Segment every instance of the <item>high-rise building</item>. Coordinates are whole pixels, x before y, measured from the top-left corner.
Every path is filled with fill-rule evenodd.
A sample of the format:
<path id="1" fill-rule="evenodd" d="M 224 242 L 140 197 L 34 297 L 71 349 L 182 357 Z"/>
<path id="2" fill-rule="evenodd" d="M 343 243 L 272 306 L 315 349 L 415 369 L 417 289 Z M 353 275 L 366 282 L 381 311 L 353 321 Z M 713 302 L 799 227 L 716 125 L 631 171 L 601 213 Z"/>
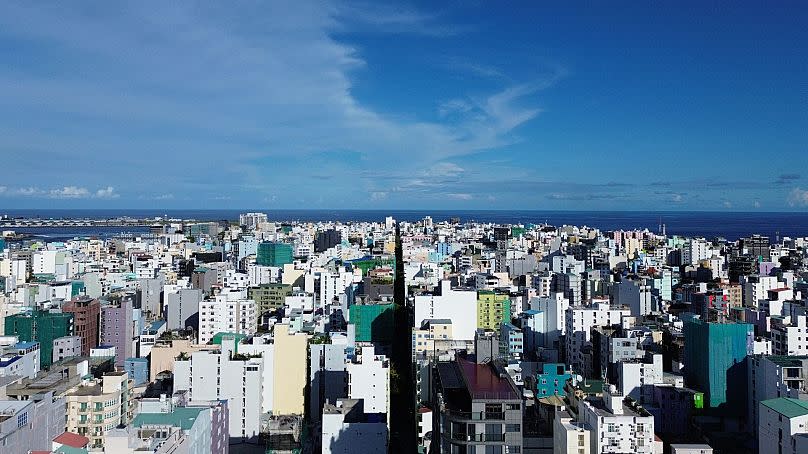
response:
<path id="1" fill-rule="evenodd" d="M 341 234 L 338 230 L 334 229 L 330 229 L 324 231 L 318 232 L 315 241 L 315 252 L 323 252 L 341 243 Z"/>
<path id="2" fill-rule="evenodd" d="M 101 309 L 101 326 L 100 343 L 104 345 L 115 346 L 115 363 L 116 367 L 123 368 L 125 359 L 134 356 L 134 341 L 137 335 L 140 331 L 136 329 L 133 310 L 133 300 L 127 297 L 125 297 L 108 305 L 104 305 Z"/>
<path id="3" fill-rule="evenodd" d="M 247 295 L 248 299 L 255 301 L 257 313 L 260 318 L 268 312 L 274 311 L 284 306 L 285 298 L 292 295 L 292 286 L 288 284 L 276 283 L 269 283 L 247 288 Z"/>
<path id="4" fill-rule="evenodd" d="M 769 237 L 758 235 L 753 235 L 750 237 L 741 239 L 741 244 L 747 255 L 751 256 L 756 261 L 765 261 L 767 262 L 771 260 L 770 242 Z"/>
<path id="5" fill-rule="evenodd" d="M 373 342 L 388 343 L 392 342 L 394 317 L 394 307 L 393 303 L 380 303 L 368 302 L 370 303 L 356 304 L 349 307 L 350 322 L 356 326 L 356 341 L 361 342 Z"/>
<path id="6" fill-rule="evenodd" d="M 245 226 L 249 230 L 254 230 L 259 224 L 268 222 L 268 216 L 264 213 L 250 212 L 252 213 L 240 214 L 239 219 L 240 225 Z"/>
<path id="7" fill-rule="evenodd" d="M 16 335 L 22 342 L 38 341 L 40 345 L 40 368 L 49 368 L 52 363 L 53 351 L 53 339 L 73 335 L 73 314 L 67 313 L 51 313 L 47 311 L 34 311 L 30 313 L 16 314 L 5 318 L 5 336 Z"/>
<path id="8" fill-rule="evenodd" d="M 435 385 L 435 400 L 432 408 L 439 409 L 441 415 L 433 417 L 433 441 L 432 452 L 440 453 L 469 452 L 522 452 L 522 400 L 520 392 L 504 368 L 495 363 L 477 364 L 460 358 L 456 361 L 438 363 Z"/>
<path id="9" fill-rule="evenodd" d="M 704 393 L 705 405 L 709 408 L 715 408 L 722 404 L 728 404 L 728 411 L 742 411 L 746 398 L 746 356 L 752 353 L 754 334 L 753 325 L 738 323 L 714 323 L 694 319 L 684 324 L 685 347 L 684 351 L 685 377 L 687 386 Z M 733 393 L 728 393 L 727 389 L 732 389 Z"/>
<path id="10" fill-rule="evenodd" d="M 133 384 L 127 373 L 123 371 L 106 373 L 101 380 L 94 379 L 86 382 L 67 393 L 65 397 L 67 408 L 67 431 L 88 437 L 92 448 L 100 448 L 104 446 L 103 441 L 105 433 L 120 425 L 126 425 L 131 421 L 134 413 L 134 394 L 131 389 Z"/>
<path id="11" fill-rule="evenodd" d="M 492 291 L 478 291 L 477 298 L 477 328 L 499 331 L 501 323 L 511 323 L 511 302 L 508 294 L 499 294 Z"/>
<path id="12" fill-rule="evenodd" d="M 92 298 L 83 297 L 77 298 L 65 303 L 62 307 L 62 311 L 66 313 L 72 313 L 74 316 L 74 334 L 82 338 L 81 356 L 89 356 L 90 349 L 98 345 L 99 337 L 99 328 L 101 307 L 99 301 Z"/>
<path id="13" fill-rule="evenodd" d="M 291 244 L 278 242 L 263 242 L 258 245 L 258 249 L 256 263 L 261 266 L 282 267 L 283 265 L 293 263 L 293 247 Z"/>
<path id="14" fill-rule="evenodd" d="M 784 397 L 760 401 L 760 421 L 757 428 L 759 453 L 774 452 L 785 454 L 795 454 L 808 452 L 808 401 Z"/>

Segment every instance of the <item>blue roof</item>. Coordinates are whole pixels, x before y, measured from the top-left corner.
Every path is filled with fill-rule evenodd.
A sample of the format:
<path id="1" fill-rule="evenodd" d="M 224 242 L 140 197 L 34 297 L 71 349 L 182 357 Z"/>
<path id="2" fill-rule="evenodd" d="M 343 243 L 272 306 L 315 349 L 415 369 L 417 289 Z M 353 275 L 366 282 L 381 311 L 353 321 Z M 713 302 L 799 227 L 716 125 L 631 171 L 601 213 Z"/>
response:
<path id="1" fill-rule="evenodd" d="M 526 314 L 531 315 L 535 315 L 543 312 L 541 311 L 536 310 L 530 309 L 523 312 Z"/>
<path id="2" fill-rule="evenodd" d="M 39 345 L 39 342 L 35 341 L 30 341 L 26 342 L 18 342 L 15 346 L 14 344 L 14 348 L 19 349 L 26 349 Z"/>
<path id="3" fill-rule="evenodd" d="M 125 362 L 138 362 L 147 363 L 149 359 L 145 358 L 130 357 L 125 359 Z"/>
<path id="4" fill-rule="evenodd" d="M 9 359 L 4 361 L 0 361 L 0 367 L 6 367 L 15 362 L 21 359 L 21 357 L 19 356 L 14 356 Z"/>

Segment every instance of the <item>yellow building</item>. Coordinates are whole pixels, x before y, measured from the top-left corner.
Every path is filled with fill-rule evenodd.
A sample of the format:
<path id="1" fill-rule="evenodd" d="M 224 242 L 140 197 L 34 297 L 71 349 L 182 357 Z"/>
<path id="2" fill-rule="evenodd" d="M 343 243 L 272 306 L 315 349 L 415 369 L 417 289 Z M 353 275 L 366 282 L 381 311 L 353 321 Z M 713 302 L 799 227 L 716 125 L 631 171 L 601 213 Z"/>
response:
<path id="1" fill-rule="evenodd" d="M 274 378 L 273 401 L 273 413 L 279 415 L 304 414 L 304 403 L 305 389 L 307 382 L 307 360 L 308 336 L 303 333 L 290 333 L 288 325 L 279 324 L 274 326 L 274 357 L 273 374 Z"/>
<path id="2" fill-rule="evenodd" d="M 508 294 L 500 294 L 490 291 L 478 291 L 477 306 L 477 327 L 483 329 L 498 331 L 502 322 L 511 323 L 511 302 Z"/>
<path id="3" fill-rule="evenodd" d="M 134 410 L 133 394 L 131 390 L 133 383 L 125 371 L 106 373 L 101 380 L 91 380 L 74 389 L 65 395 L 67 415 L 66 427 L 68 432 L 78 433 L 90 439 L 90 447 L 102 448 L 105 433 L 121 424 L 125 425 L 132 421 Z"/>

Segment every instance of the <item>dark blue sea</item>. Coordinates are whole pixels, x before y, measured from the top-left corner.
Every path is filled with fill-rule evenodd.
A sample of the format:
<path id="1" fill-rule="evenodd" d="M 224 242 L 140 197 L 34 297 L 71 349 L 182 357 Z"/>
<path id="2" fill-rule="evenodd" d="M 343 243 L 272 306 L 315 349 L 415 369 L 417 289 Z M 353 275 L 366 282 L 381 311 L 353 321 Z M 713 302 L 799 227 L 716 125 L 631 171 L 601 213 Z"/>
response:
<path id="1" fill-rule="evenodd" d="M 659 228 L 660 221 L 665 224 L 668 235 L 699 236 L 709 238 L 721 237 L 733 240 L 753 234 L 766 235 L 773 239 L 778 235 L 791 237 L 808 236 L 808 212 L 795 213 L 777 212 L 701 212 L 578 211 L 462 210 L 259 210 L 146 210 L 142 209 L 98 210 L 0 210 L 0 216 L 18 217 L 106 219 L 127 216 L 138 218 L 149 218 L 161 216 L 202 221 L 238 219 L 238 214 L 250 211 L 266 212 L 273 221 L 383 221 L 386 216 L 392 216 L 398 220 L 415 221 L 429 215 L 436 221 L 447 220 L 456 216 L 463 222 L 475 221 L 508 224 L 547 223 L 557 226 L 564 225 L 584 225 L 596 227 L 605 231 L 623 229 L 648 229 L 656 232 Z M 119 228 L 52 228 L 14 229 L 46 238 L 61 239 L 83 236 L 108 237 L 120 232 L 137 233 L 148 232 L 146 228 L 123 227 Z"/>

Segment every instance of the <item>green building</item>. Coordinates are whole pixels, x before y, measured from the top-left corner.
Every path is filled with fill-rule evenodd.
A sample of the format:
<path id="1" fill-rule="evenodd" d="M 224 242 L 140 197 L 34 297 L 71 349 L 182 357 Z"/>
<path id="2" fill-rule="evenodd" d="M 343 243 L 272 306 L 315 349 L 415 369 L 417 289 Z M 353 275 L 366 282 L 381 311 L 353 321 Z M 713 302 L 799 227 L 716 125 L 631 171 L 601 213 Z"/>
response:
<path id="1" fill-rule="evenodd" d="M 255 301 L 258 315 L 260 316 L 284 306 L 286 296 L 291 296 L 292 292 L 292 286 L 288 284 L 270 283 L 272 284 L 262 284 L 248 288 L 248 298 Z"/>
<path id="2" fill-rule="evenodd" d="M 394 303 L 380 303 L 378 304 L 370 303 L 368 304 L 354 304 L 349 309 L 350 323 L 355 324 L 357 342 L 372 342 L 391 343 L 393 338 L 394 326 Z"/>
<path id="3" fill-rule="evenodd" d="M 261 266 L 282 267 L 283 265 L 293 263 L 293 249 L 291 244 L 276 242 L 263 242 L 258 245 L 256 263 Z"/>
<path id="4" fill-rule="evenodd" d="M 477 306 L 477 328 L 496 331 L 498 332 L 502 322 L 511 323 L 511 302 L 508 294 L 498 294 L 492 291 L 478 291 Z"/>
<path id="5" fill-rule="evenodd" d="M 363 276 L 367 276 L 370 270 L 378 268 L 390 268 L 395 269 L 395 258 L 382 258 L 364 257 L 366 258 L 348 261 L 353 267 L 361 269 Z"/>
<path id="6" fill-rule="evenodd" d="M 24 342 L 36 341 L 40 342 L 40 368 L 48 368 L 52 363 L 53 340 L 60 337 L 73 335 L 74 330 L 72 313 L 51 313 L 47 311 L 35 311 L 31 313 L 13 315 L 5 317 L 5 335 L 9 336 L 14 335 Z"/>
<path id="7" fill-rule="evenodd" d="M 704 393 L 704 408 L 716 408 L 720 406 L 728 412 L 742 412 L 746 403 L 746 356 L 752 353 L 754 334 L 753 325 L 738 323 L 714 323 L 693 319 L 684 324 L 685 346 L 684 350 L 685 378 L 688 387 Z M 728 393 L 729 388 L 732 392 Z"/>
<path id="8" fill-rule="evenodd" d="M 235 353 L 238 353 L 238 346 L 244 339 L 248 337 L 246 334 L 237 333 L 233 332 L 218 332 L 211 339 L 210 343 L 214 345 L 222 345 L 222 341 L 225 339 L 234 339 L 235 343 Z"/>

